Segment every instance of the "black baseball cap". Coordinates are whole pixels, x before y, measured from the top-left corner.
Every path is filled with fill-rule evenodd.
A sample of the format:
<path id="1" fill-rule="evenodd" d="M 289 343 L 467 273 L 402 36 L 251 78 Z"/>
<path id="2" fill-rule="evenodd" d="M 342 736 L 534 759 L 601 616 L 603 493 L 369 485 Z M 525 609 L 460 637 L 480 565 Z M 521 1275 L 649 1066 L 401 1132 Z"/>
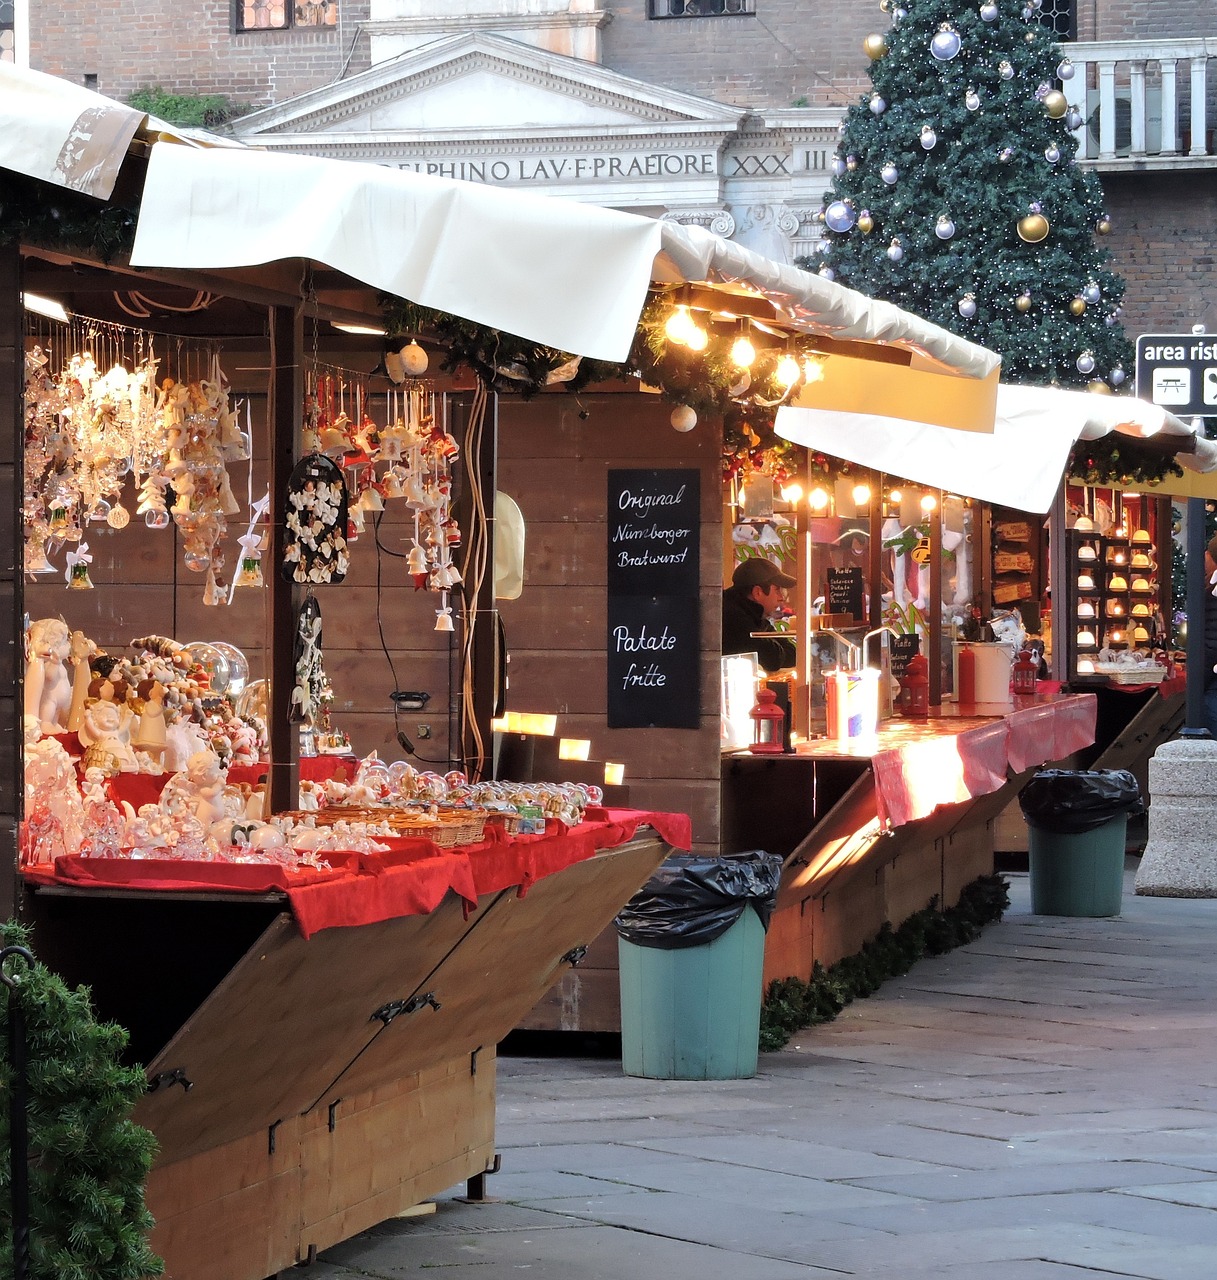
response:
<path id="1" fill-rule="evenodd" d="M 758 586 L 768 587 L 774 585 L 787 589 L 795 587 L 797 579 L 784 573 L 771 561 L 762 557 L 749 557 L 735 568 L 732 578 L 732 585 L 746 591 Z"/>

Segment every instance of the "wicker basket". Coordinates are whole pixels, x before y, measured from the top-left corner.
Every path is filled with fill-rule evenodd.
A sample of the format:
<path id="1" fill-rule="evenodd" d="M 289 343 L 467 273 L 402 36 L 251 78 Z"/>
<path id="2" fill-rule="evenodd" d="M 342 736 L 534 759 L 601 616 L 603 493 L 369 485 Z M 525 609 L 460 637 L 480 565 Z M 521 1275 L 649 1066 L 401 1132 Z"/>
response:
<path id="1" fill-rule="evenodd" d="M 1136 668 L 1107 663 L 1100 663 L 1095 666 L 1095 673 L 1104 676 L 1119 685 L 1158 685 L 1166 678 L 1166 668 L 1160 666 L 1141 668 Z"/>
<path id="2" fill-rule="evenodd" d="M 331 826 L 340 822 L 380 824 L 390 828 L 395 835 L 428 839 L 442 848 L 481 841 L 484 836 L 485 816 L 483 812 L 462 810 L 442 812 L 435 820 L 413 811 L 385 806 L 360 806 L 334 805 L 313 811 L 289 811 L 283 815 L 298 820 L 312 819 L 318 826 Z"/>

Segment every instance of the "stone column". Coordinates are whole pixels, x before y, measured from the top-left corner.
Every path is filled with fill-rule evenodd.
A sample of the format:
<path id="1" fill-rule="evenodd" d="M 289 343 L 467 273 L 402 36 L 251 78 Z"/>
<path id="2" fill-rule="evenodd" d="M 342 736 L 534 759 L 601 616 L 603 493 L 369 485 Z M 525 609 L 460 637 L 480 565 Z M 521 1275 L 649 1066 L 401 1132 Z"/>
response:
<path id="1" fill-rule="evenodd" d="M 1151 796 L 1148 842 L 1136 876 L 1135 888 L 1137 895 L 1200 898 L 1217 898 L 1217 740 L 1187 737 L 1174 740 L 1161 746 L 1149 762 L 1149 789 Z"/>

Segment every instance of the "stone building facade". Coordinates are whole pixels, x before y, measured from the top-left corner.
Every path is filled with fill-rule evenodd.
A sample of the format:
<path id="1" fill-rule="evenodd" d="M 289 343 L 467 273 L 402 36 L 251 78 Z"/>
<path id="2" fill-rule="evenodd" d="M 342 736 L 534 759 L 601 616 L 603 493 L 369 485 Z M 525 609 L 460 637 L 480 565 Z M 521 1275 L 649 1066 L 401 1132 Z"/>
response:
<path id="1" fill-rule="evenodd" d="M 829 8 L 797 0 L 343 0 L 181 0 L 170 23 L 134 0 L 16 0 L 14 49 L 28 48 L 31 65 L 120 98 L 152 84 L 176 93 L 223 94 L 249 110 L 233 127 L 250 144 L 364 160 L 573 198 L 704 225 L 783 261 L 812 251 L 840 113 L 868 84 L 862 39 L 889 22 L 873 0 L 843 0 Z M 1109 195 L 1116 266 L 1129 282 L 1125 321 L 1131 334 L 1217 323 L 1217 274 L 1209 246 L 1217 196 L 1217 75 L 1207 71 L 1217 54 L 1217 12 L 1208 0 L 1042 0 L 1041 17 L 1068 39 L 1083 74 L 1073 86 L 1088 122 L 1079 133 Z M 1098 124 L 1104 92 L 1114 128 L 1101 149 Z"/>

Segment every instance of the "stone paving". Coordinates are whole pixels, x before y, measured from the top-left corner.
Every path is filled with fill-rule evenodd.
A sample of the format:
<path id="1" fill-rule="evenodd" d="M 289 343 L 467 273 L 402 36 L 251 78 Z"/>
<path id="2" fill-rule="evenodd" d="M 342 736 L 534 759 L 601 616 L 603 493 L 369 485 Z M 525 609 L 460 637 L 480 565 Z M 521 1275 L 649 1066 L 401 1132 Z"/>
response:
<path id="1" fill-rule="evenodd" d="M 614 1059 L 500 1059 L 498 1133 L 504 1171 L 488 1180 L 493 1203 L 465 1205 L 455 1187 L 431 1216 L 387 1222 L 329 1251 L 311 1268 L 282 1273 L 312 1280 L 386 1280 L 436 1274 L 456 1280 L 499 1280 L 525 1273 L 538 1280 L 782 1280 L 877 1275 L 944 1280 L 1043 1280 L 1090 1275 L 1177 1280 L 1215 1280 L 1217 1266 L 1217 901 L 1135 897 L 1130 858 L 1121 917 L 1099 920 L 1032 916 L 1026 874 L 1010 873 L 1012 910 L 975 944 L 917 966 L 829 1024 L 800 1034 L 782 1053 L 763 1055 L 756 1079 L 725 1082 L 659 1082 L 625 1078 Z"/>

